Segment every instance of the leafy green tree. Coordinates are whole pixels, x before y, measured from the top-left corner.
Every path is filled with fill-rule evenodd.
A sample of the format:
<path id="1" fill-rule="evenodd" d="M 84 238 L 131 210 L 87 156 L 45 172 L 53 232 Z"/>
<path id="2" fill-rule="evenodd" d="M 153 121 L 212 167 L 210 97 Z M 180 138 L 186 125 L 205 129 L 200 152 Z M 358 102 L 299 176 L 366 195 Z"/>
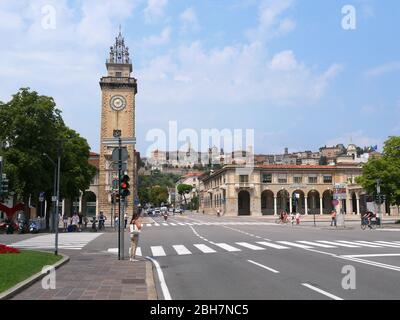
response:
<path id="1" fill-rule="evenodd" d="M 95 168 L 88 163 L 89 153 L 89 146 L 85 139 L 81 138 L 76 132 L 70 129 L 64 124 L 60 111 L 51 97 L 42 96 L 28 88 L 21 88 L 8 103 L 0 103 L 0 140 L 3 144 L 2 154 L 5 160 L 4 172 L 8 175 L 10 182 L 10 190 L 14 192 L 15 201 L 21 201 L 25 204 L 27 216 L 29 214 L 29 198 L 34 203 L 38 197 L 39 192 L 45 192 L 49 202 L 53 193 L 54 167 L 44 155 L 45 153 L 56 162 L 60 141 L 63 141 L 62 152 L 60 190 L 61 194 L 67 197 L 79 194 L 79 190 L 84 191 L 89 187 L 91 181 L 95 174 Z"/>
<path id="2" fill-rule="evenodd" d="M 387 200 L 392 204 L 400 205 L 400 137 L 391 137 L 385 142 L 382 156 L 380 157 L 375 156 L 370 158 L 367 163 L 363 167 L 363 171 L 362 175 L 355 180 L 371 195 L 376 195 L 377 191 L 376 189 L 377 181 L 380 180 L 381 194 L 386 195 Z"/>
<path id="3" fill-rule="evenodd" d="M 168 190 L 166 187 L 160 186 L 154 186 L 149 189 L 149 199 L 151 203 L 157 206 L 159 206 L 163 203 L 166 204 L 168 200 Z"/>
<path id="4" fill-rule="evenodd" d="M 186 184 L 179 184 L 177 187 L 178 193 L 182 196 L 183 196 L 185 203 L 186 206 L 187 204 L 187 202 L 185 194 L 188 194 L 193 188 L 193 186 Z"/>

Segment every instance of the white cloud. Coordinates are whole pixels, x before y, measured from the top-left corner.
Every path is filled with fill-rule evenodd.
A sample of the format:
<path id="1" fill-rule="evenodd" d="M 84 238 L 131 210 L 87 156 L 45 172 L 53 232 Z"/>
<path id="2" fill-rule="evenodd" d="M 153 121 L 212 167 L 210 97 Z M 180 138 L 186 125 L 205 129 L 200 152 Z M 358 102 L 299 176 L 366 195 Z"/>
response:
<path id="1" fill-rule="evenodd" d="M 326 72 L 319 77 L 314 87 L 314 95 L 317 99 L 321 97 L 325 92 L 331 80 L 332 80 L 342 71 L 344 67 L 342 65 L 338 64 L 333 64 Z"/>
<path id="2" fill-rule="evenodd" d="M 144 39 L 143 41 L 143 45 L 146 46 L 158 46 L 168 44 L 170 41 L 171 32 L 171 28 L 170 27 L 166 27 L 161 31 L 160 35 L 154 35 Z"/>
<path id="3" fill-rule="evenodd" d="M 295 69 L 299 67 L 298 63 L 293 53 L 294 52 L 290 50 L 286 50 L 279 53 L 274 56 L 270 64 L 270 68 L 273 70 L 282 71 L 290 71 Z"/>
<path id="4" fill-rule="evenodd" d="M 167 101 L 174 105 L 184 105 L 188 103 L 235 105 L 248 105 L 250 109 L 252 105 L 276 106 L 283 105 L 300 105 L 305 102 L 314 102 L 321 98 L 327 89 L 330 82 L 341 69 L 339 65 L 334 64 L 321 74 L 315 73 L 309 68 L 298 63 L 292 51 L 284 51 L 272 57 L 268 58 L 265 47 L 258 42 L 220 48 L 204 49 L 199 41 L 170 50 L 167 54 L 159 56 L 137 71 L 138 77 L 142 79 L 143 86 L 142 90 L 143 94 L 142 98 L 148 103 L 160 105 Z M 155 90 L 161 94 L 155 95 L 149 93 Z"/>
<path id="5" fill-rule="evenodd" d="M 191 30 L 195 31 L 199 29 L 199 25 L 197 15 L 194 9 L 192 8 L 187 8 L 180 16 L 180 18 L 183 24 L 182 29 L 183 32 L 187 32 Z"/>
<path id="6" fill-rule="evenodd" d="M 370 77 L 376 77 L 384 75 L 388 73 L 400 71 L 400 62 L 391 62 L 389 63 L 383 64 L 379 66 L 367 70 L 365 74 Z"/>
<path id="7" fill-rule="evenodd" d="M 258 26 L 254 29 L 249 30 L 247 33 L 248 37 L 253 41 L 263 41 L 268 40 L 275 37 L 283 35 L 288 33 L 294 29 L 296 25 L 295 21 L 289 18 L 283 18 L 282 15 L 287 11 L 292 8 L 294 4 L 294 0 L 264 0 L 259 7 Z"/>
<path id="8" fill-rule="evenodd" d="M 148 0 L 147 5 L 148 6 L 144 9 L 144 13 L 145 21 L 148 23 L 152 23 L 159 22 L 164 16 L 164 10 L 167 4 L 168 4 L 168 0 Z"/>

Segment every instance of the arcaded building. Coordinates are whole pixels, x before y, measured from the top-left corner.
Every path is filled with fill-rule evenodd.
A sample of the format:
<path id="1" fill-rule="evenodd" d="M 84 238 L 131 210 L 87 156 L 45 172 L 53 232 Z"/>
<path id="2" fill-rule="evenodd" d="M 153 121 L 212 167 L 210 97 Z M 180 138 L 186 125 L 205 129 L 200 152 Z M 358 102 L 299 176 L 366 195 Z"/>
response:
<path id="1" fill-rule="evenodd" d="M 200 190 L 200 209 L 206 214 L 215 214 L 219 208 L 227 216 L 246 215 L 260 216 L 265 215 L 276 215 L 284 210 L 288 212 L 299 212 L 303 214 L 329 214 L 335 204 L 338 211 L 342 211 L 348 214 L 359 214 L 367 209 L 367 196 L 365 191 L 356 183 L 355 178 L 361 175 L 362 169 L 361 164 L 350 163 L 327 166 L 315 165 L 265 165 L 255 166 L 249 174 L 237 173 L 238 166 L 228 165 L 202 180 Z M 341 192 L 339 197 L 338 204 L 333 200 L 338 197 L 336 192 Z M 391 210 L 382 206 L 382 212 Z"/>

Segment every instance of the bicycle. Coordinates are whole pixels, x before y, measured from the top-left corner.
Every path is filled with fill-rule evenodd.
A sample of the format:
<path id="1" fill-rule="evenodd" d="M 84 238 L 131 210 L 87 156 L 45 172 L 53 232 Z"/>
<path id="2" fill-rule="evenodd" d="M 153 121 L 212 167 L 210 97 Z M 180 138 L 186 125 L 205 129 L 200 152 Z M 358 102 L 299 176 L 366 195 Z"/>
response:
<path id="1" fill-rule="evenodd" d="M 289 222 L 289 220 L 288 219 L 284 220 L 279 217 L 279 219 L 278 217 L 275 221 L 276 224 L 288 224 Z"/>
<path id="2" fill-rule="evenodd" d="M 364 230 L 368 227 L 367 226 L 371 229 L 375 229 L 380 223 L 379 219 L 378 219 L 374 217 L 369 220 L 368 218 L 362 218 L 361 223 L 361 229 Z"/>

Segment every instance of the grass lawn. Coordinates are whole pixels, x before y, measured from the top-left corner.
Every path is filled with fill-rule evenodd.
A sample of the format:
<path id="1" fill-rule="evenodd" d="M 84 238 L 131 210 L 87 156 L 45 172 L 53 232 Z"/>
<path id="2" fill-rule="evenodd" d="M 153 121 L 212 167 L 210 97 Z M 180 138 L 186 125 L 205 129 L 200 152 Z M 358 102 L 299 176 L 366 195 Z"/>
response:
<path id="1" fill-rule="evenodd" d="M 47 265 L 51 265 L 62 259 L 62 256 L 56 256 L 51 253 L 46 253 L 34 251 L 29 251 L 21 250 L 21 253 L 17 254 L 0 254 L 0 293 L 12 287 L 20 282 L 41 271 L 43 266 Z"/>

